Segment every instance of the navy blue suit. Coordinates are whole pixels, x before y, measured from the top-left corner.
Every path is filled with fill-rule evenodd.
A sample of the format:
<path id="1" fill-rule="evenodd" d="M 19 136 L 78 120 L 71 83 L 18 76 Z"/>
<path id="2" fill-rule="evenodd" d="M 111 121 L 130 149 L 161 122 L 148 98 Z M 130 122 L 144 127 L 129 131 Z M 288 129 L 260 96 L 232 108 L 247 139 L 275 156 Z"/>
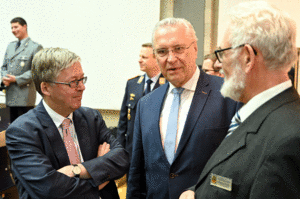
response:
<path id="1" fill-rule="evenodd" d="M 181 139 L 178 146 L 172 165 L 170 165 L 165 155 L 162 145 L 159 122 L 162 108 L 169 84 L 165 84 L 141 99 L 138 104 L 134 132 L 132 161 L 130 166 L 127 193 L 127 198 L 133 198 L 178 199 L 180 195 L 183 191 L 196 183 L 201 172 L 210 157 L 219 145 L 227 133 L 228 128 L 237 108 L 237 103 L 229 99 L 222 96 L 219 91 L 223 81 L 222 78 L 208 75 L 201 71 L 200 76 L 186 121 Z"/>
<path id="2" fill-rule="evenodd" d="M 139 80 L 141 76 L 136 77 L 128 80 L 127 83 L 121 109 L 120 112 L 120 117 L 119 121 L 117 134 L 117 138 L 120 144 L 128 151 L 129 155 L 130 159 L 131 158 L 132 152 L 132 143 L 133 137 L 134 123 L 136 111 L 137 104 L 140 98 L 143 97 L 144 92 L 145 78 L 139 83 Z M 158 80 L 154 86 L 153 90 L 157 88 L 163 83 L 164 85 L 165 81 L 160 82 L 158 78 Z M 159 78 L 164 78 L 161 74 Z M 131 97 L 132 93 L 135 97 Z"/>
<path id="3" fill-rule="evenodd" d="M 6 132 L 6 138 L 7 148 L 12 161 L 12 168 L 14 175 L 20 198 L 89 198 L 99 199 L 99 195 L 103 198 L 119 198 L 116 187 L 113 180 L 122 176 L 128 171 L 128 154 L 114 138 L 109 132 L 99 112 L 89 108 L 82 107 L 73 112 L 73 119 L 80 147 L 84 161 L 82 164 L 87 170 L 92 178 L 87 180 L 80 179 L 75 177 L 71 178 L 57 171 L 59 169 L 70 164 L 66 148 L 57 128 L 43 106 L 42 101 L 38 106 L 21 116 L 10 125 Z M 104 142 L 110 143 L 110 152 L 101 157 L 97 157 L 98 146 Z M 112 181 L 99 192 L 97 186 L 107 181 Z"/>

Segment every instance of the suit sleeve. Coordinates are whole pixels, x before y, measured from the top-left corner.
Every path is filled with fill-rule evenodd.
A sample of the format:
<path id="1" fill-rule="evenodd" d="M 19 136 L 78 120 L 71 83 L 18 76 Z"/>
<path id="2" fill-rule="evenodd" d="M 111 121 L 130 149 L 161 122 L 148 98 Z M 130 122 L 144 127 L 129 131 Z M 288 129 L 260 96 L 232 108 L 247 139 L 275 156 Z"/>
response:
<path id="1" fill-rule="evenodd" d="M 6 142 L 10 157 L 12 161 L 12 165 L 17 184 L 21 184 L 28 194 L 33 198 L 75 198 L 79 195 L 83 195 L 88 194 L 95 189 L 88 180 L 82 180 L 78 178 L 71 178 L 57 171 L 53 166 L 48 156 L 52 154 L 52 150 L 48 148 L 46 150 L 43 143 L 48 141 L 46 139 L 39 136 L 40 129 L 36 124 L 33 128 L 27 129 L 32 123 L 27 122 L 26 127 L 23 125 L 11 125 L 6 132 Z M 47 151 L 47 155 L 45 151 Z"/>
<path id="2" fill-rule="evenodd" d="M 126 141 L 127 123 L 127 109 L 126 102 L 127 104 L 128 87 L 128 81 L 127 83 L 123 100 L 120 112 L 120 116 L 119 121 L 117 135 L 117 139 L 121 145 L 125 148 L 126 146 Z"/>
<path id="3" fill-rule="evenodd" d="M 31 82 L 32 80 L 32 76 L 31 69 L 27 71 L 21 75 L 17 76 L 16 77 L 16 82 L 20 87 L 25 85 Z M 43 48 L 39 43 L 36 48 L 33 50 L 33 54 L 30 57 L 31 61 L 30 59 L 30 69 L 32 66 L 32 61 L 34 56 L 37 52 Z"/>
<path id="4" fill-rule="evenodd" d="M 299 175 L 300 161 L 300 139 L 298 136 L 297 138 L 290 136 L 290 138 L 282 141 L 278 143 L 271 148 L 271 155 L 267 156 L 259 169 L 257 173 L 252 187 L 250 191 L 250 199 L 273 198 L 277 199 L 280 198 L 291 199 L 296 197 L 300 195 L 300 179 Z"/>
<path id="5" fill-rule="evenodd" d="M 128 171 L 129 163 L 129 157 L 128 153 L 118 142 L 110 132 L 107 128 L 105 123 L 102 117 L 98 111 L 94 110 L 93 111 L 96 116 L 95 120 L 93 121 L 96 132 L 98 139 L 99 144 L 106 142 L 110 144 L 110 151 L 103 156 L 99 157 L 83 162 L 82 164 L 87 170 L 91 176 L 97 186 L 105 182 L 117 179 L 123 176 Z"/>
<path id="6" fill-rule="evenodd" d="M 144 156 L 142 140 L 141 125 L 140 117 L 141 113 L 140 106 L 141 106 L 140 102 L 138 102 L 137 113 L 135 120 L 134 130 L 133 137 L 133 145 L 132 158 L 129 171 L 128 182 L 127 194 L 127 198 L 134 199 L 134 198 L 139 199 L 147 198 L 146 197 L 146 182 L 144 166 Z"/>

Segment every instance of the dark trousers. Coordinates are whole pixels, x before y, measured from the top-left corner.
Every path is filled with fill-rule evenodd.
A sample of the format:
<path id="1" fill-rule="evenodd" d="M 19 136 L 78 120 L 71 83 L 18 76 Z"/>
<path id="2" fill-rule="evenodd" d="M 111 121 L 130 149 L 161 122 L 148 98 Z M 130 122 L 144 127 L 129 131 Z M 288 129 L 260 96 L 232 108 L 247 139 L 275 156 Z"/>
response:
<path id="1" fill-rule="evenodd" d="M 10 121 L 11 123 L 20 116 L 29 111 L 29 110 L 35 108 L 32 106 L 28 106 L 24 107 L 9 107 L 10 109 Z"/>

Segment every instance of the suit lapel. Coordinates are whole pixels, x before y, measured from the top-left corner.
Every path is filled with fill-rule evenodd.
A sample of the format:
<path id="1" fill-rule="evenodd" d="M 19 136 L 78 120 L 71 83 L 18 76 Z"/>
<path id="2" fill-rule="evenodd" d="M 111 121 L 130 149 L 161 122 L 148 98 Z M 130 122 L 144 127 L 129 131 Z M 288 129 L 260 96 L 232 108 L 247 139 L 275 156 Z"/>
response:
<path id="1" fill-rule="evenodd" d="M 267 116 L 272 112 L 281 106 L 285 104 L 299 99 L 298 93 L 294 88 L 290 88 L 268 101 L 251 114 L 229 137 L 223 140 L 221 144 L 217 149 L 208 162 L 205 167 L 200 177 L 199 182 L 204 179 L 204 177 L 208 175 L 211 170 L 218 165 L 226 160 L 242 148 L 246 147 L 247 143 L 246 142 L 246 138 L 249 133 L 257 133 L 261 125 Z"/>
<path id="2" fill-rule="evenodd" d="M 142 76 L 141 75 L 137 82 L 136 87 L 137 85 L 136 90 L 137 90 L 136 95 L 136 99 L 141 99 L 139 98 L 143 97 L 144 93 L 145 76 L 145 75 Z M 139 84 L 139 81 L 141 77 L 143 77 L 142 83 L 141 81 Z"/>
<path id="3" fill-rule="evenodd" d="M 152 91 L 159 87 L 160 86 L 164 84 L 161 84 L 160 79 L 160 78 L 164 78 L 164 77 L 161 73 Z M 165 85 L 166 81 L 166 79 L 164 83 Z"/>
<path id="4" fill-rule="evenodd" d="M 152 135 L 157 136 L 157 137 L 153 139 L 158 140 L 159 140 L 159 143 L 158 143 L 160 150 L 159 150 L 162 156 L 165 156 L 165 153 L 163 147 L 161 138 L 160 123 L 160 118 L 162 110 L 169 86 L 169 84 L 165 84 L 160 87 L 160 92 L 154 92 L 153 95 L 153 101 L 155 101 L 151 104 L 157 105 L 155 104 L 160 104 L 160 109 L 159 111 L 155 111 L 152 113 L 156 115 L 154 115 L 154 120 L 157 125 L 157 127 L 156 125 L 157 130 L 153 130 L 153 132 L 159 132 Z M 168 162 L 166 158 L 165 157 L 166 162 Z"/>
<path id="5" fill-rule="evenodd" d="M 188 142 L 189 138 L 191 135 L 193 131 L 194 127 L 198 120 L 200 116 L 205 104 L 210 92 L 209 83 L 207 76 L 204 72 L 201 72 L 196 88 L 195 92 L 190 108 L 186 121 L 180 141 L 176 152 L 174 162 L 177 156 L 178 157 L 180 153 L 185 147 L 185 146 Z"/>
<path id="6" fill-rule="evenodd" d="M 37 118 L 39 118 L 40 122 L 44 129 L 43 129 L 46 135 L 47 136 L 52 147 L 55 155 L 56 156 L 60 166 L 70 165 L 70 163 L 66 149 L 63 141 L 59 133 L 57 128 L 45 109 L 41 101 L 37 107 L 36 108 L 37 113 Z"/>
<path id="7" fill-rule="evenodd" d="M 91 143 L 89 139 L 91 138 L 88 136 L 87 135 L 89 131 L 88 125 L 86 121 L 79 110 L 75 110 L 73 114 L 73 118 L 75 129 L 77 135 L 80 148 L 84 160 L 86 160 L 90 159 L 89 157 L 91 154 L 89 150 L 89 147 L 83 147 L 89 143 Z"/>

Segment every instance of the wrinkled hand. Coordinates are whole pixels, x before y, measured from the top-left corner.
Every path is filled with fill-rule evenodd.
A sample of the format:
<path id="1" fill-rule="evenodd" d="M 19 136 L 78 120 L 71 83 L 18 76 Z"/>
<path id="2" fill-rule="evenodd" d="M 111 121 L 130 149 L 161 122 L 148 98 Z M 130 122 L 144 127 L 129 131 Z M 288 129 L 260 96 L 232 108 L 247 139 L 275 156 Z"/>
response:
<path id="1" fill-rule="evenodd" d="M 195 193 L 193 191 L 189 190 L 187 191 L 186 191 L 181 194 L 179 199 L 195 199 Z"/>
<path id="2" fill-rule="evenodd" d="M 59 172 L 68 176 L 69 177 L 74 177 L 75 176 L 73 172 L 72 173 L 73 166 L 71 165 L 67 165 L 69 166 L 62 167 L 61 169 L 57 170 Z"/>
<path id="3" fill-rule="evenodd" d="M 16 82 L 16 77 L 13 75 L 7 74 L 4 78 L 3 76 L 3 80 L 2 80 L 4 85 L 7 86 L 8 86 L 12 83 Z"/>
<path id="4" fill-rule="evenodd" d="M 105 142 L 103 144 L 99 146 L 98 151 L 98 156 L 97 157 L 103 156 L 110 151 L 110 144 L 109 144 Z"/>

